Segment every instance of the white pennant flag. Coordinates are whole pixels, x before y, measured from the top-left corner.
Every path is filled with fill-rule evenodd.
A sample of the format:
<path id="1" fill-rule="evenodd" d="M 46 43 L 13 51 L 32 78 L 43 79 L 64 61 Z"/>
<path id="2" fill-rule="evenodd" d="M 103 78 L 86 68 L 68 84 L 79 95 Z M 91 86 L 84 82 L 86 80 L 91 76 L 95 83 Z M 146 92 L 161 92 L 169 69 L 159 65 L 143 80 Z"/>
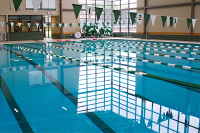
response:
<path id="1" fill-rule="evenodd" d="M 48 25 L 45 23 L 42 25 L 45 27 Z"/>
<path id="2" fill-rule="evenodd" d="M 170 23 L 170 18 L 171 17 L 167 16 L 167 27 L 169 27 Z"/>
<path id="3" fill-rule="evenodd" d="M 176 28 L 176 26 L 178 19 L 177 17 L 174 17 L 174 28 Z"/>
<path id="4" fill-rule="evenodd" d="M 1 22 L 2 28 L 4 26 L 4 22 Z"/>
<path id="5" fill-rule="evenodd" d="M 36 23 L 37 29 L 39 27 L 39 23 Z"/>
<path id="6" fill-rule="evenodd" d="M 150 16 L 152 21 L 152 25 L 154 26 L 156 17 L 158 17 L 156 15 L 152 15 Z"/>
<path id="7" fill-rule="evenodd" d="M 73 23 L 73 27 L 77 26 L 76 25 L 76 23 Z"/>
<path id="8" fill-rule="evenodd" d="M 121 16 L 122 20 L 121 18 L 122 22 L 123 23 L 127 21 L 128 12 L 126 11 L 121 11 Z"/>
<path id="9" fill-rule="evenodd" d="M 52 28 L 54 28 L 55 24 L 52 24 Z"/>
<path id="10" fill-rule="evenodd" d="M 59 25 L 61 29 L 62 25 L 62 24 L 60 23 Z"/>
<path id="11" fill-rule="evenodd" d="M 105 9 L 105 14 L 107 17 L 108 22 L 109 21 L 111 17 L 112 11 L 111 9 Z"/>
<path id="12" fill-rule="evenodd" d="M 197 19 L 192 19 L 193 30 L 195 28 L 196 20 Z"/>
<path id="13" fill-rule="evenodd" d="M 10 23 L 13 28 L 14 23 L 12 22 Z"/>
<path id="14" fill-rule="evenodd" d="M 142 14 L 138 13 L 137 16 L 138 17 L 137 21 L 139 24 L 140 26 L 141 24 L 141 23 L 144 17 L 144 14 Z"/>
<path id="15" fill-rule="evenodd" d="M 32 23 L 27 23 L 29 28 L 30 28 L 31 24 Z"/>
<path id="16" fill-rule="evenodd" d="M 35 13 L 36 14 L 39 7 L 41 3 L 41 0 L 32 0 L 32 3 Z"/>
<path id="17" fill-rule="evenodd" d="M 90 7 L 86 6 L 86 10 L 88 15 L 88 19 L 90 20 L 92 13 L 93 12 L 95 8 L 94 7 Z"/>
<path id="18" fill-rule="evenodd" d="M 21 27 L 21 23 L 18 23 L 19 27 Z"/>
<path id="19" fill-rule="evenodd" d="M 66 28 L 68 24 L 66 22 L 65 24 L 65 28 Z"/>

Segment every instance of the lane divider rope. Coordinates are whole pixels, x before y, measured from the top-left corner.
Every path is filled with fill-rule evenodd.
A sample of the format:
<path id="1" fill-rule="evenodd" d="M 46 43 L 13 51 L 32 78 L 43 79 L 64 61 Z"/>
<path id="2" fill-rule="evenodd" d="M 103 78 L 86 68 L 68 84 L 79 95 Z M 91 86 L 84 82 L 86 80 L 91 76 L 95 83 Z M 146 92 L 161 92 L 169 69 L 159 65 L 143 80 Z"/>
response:
<path id="1" fill-rule="evenodd" d="M 66 59 L 80 63 L 80 62 L 83 63 L 92 65 L 99 66 L 106 68 L 112 69 L 118 71 L 126 72 L 132 74 L 138 75 L 151 78 L 160 80 L 168 82 L 177 84 L 186 86 L 195 88 L 200 89 L 200 85 L 198 84 L 187 82 L 179 80 L 163 77 L 155 75 L 148 73 L 136 71 L 120 68 L 119 68 L 112 66 L 96 63 L 93 63 L 88 61 L 84 61 L 80 59 L 64 56 L 61 56 L 57 54 L 45 52 L 37 50 L 27 48 L 23 47 L 25 48 L 19 48 L 19 46 L 9 45 L 11 44 L 6 44 L 6 45 L 14 48 L 19 49 L 26 51 L 38 53 L 44 54 L 52 56 L 55 56 L 61 58 Z"/>
<path id="2" fill-rule="evenodd" d="M 175 64 L 167 63 L 157 61 L 153 61 L 145 59 L 137 59 L 134 57 L 128 57 L 116 55 L 108 54 L 98 53 L 96 52 L 86 51 L 74 49 L 66 48 L 55 46 L 55 48 L 60 49 L 72 51 L 84 53 L 87 53 L 99 56 L 106 56 L 120 58 L 127 59 L 135 61 L 136 60 L 142 62 L 151 63 L 155 64 L 168 66 L 177 68 L 181 68 L 187 70 L 192 70 L 192 69 L 196 70 L 200 70 L 200 68 L 188 66 L 179 65 Z M 137 52 L 135 53 L 139 53 L 141 52 Z M 159 54 L 158 55 L 159 57 Z"/>

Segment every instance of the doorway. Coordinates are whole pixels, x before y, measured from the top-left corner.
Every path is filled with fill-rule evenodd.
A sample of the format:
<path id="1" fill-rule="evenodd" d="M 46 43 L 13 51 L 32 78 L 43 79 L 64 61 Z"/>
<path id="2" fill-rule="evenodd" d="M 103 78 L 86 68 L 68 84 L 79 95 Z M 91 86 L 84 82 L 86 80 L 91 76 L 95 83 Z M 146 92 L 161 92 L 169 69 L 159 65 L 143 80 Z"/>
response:
<path id="1" fill-rule="evenodd" d="M 52 29 L 51 24 L 51 16 L 45 16 L 44 19 L 44 24 L 45 22 L 46 26 L 44 26 L 44 37 L 47 38 L 52 38 L 52 32 L 51 27 Z"/>

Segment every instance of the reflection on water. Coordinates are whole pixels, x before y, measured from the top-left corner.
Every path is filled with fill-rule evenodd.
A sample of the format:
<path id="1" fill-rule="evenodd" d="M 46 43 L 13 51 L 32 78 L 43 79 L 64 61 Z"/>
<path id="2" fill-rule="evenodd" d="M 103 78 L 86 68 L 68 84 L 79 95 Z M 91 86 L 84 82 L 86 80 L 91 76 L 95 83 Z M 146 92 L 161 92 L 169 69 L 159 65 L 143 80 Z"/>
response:
<path id="1" fill-rule="evenodd" d="M 23 55 L 30 58 L 52 76 L 48 78 L 34 67 L 20 58 L 11 54 L 7 58 L 10 60 L 4 64 L 9 64 L 7 65 L 1 66 L 1 74 L 7 75 L 8 73 L 12 78 L 14 86 L 16 86 L 23 83 L 23 87 L 33 90 L 35 88 L 39 89 L 46 88 L 50 88 L 57 85 L 58 81 L 62 83 L 73 95 L 77 97 L 77 108 L 73 109 L 77 115 L 86 114 L 90 112 L 93 112 L 110 127 L 117 132 L 132 132 L 130 131 L 139 132 L 151 132 L 166 133 L 170 132 L 193 133 L 199 133 L 200 117 L 198 99 L 199 94 L 176 85 L 160 81 L 113 70 L 101 67 L 82 64 L 84 66 L 78 66 L 68 61 L 54 57 L 38 54 L 36 53 L 24 52 Z M 137 66 L 137 62 L 129 62 L 125 60 L 119 60 L 114 63 L 111 61 L 115 59 L 113 57 L 95 56 L 88 54 L 80 54 L 79 56 L 83 59 L 88 61 L 93 60 L 106 64 L 129 69 L 135 70 L 137 69 L 129 66 Z M 84 121 L 87 125 L 92 125 L 92 122 L 98 125 L 94 118 L 92 121 Z M 128 53 L 118 52 L 115 52 L 120 55 L 130 56 Z M 66 51 L 63 50 L 58 52 L 63 55 L 68 55 Z M 67 106 L 62 106 L 62 110 L 69 110 Z M 72 126 L 76 125 L 77 120 L 70 124 Z M 132 57 L 136 57 L 136 54 L 132 53 Z M 102 53 L 109 52 L 104 50 Z M 20 75 L 22 79 L 18 79 Z M 177 101 L 173 101 L 173 99 L 177 99 Z M 56 95 L 54 98 L 57 99 Z"/>

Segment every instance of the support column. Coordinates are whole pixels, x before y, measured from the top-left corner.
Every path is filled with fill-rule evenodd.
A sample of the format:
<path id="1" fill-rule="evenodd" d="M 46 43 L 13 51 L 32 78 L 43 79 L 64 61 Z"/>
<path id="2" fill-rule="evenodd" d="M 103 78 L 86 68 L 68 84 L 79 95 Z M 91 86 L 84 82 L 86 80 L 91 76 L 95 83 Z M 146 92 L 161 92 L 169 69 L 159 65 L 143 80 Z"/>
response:
<path id="1" fill-rule="evenodd" d="M 62 14 L 62 0 L 60 0 L 60 23 L 64 22 L 63 21 Z M 63 33 L 63 26 L 61 29 L 61 36 Z"/>
<path id="2" fill-rule="evenodd" d="M 195 0 L 191 0 L 191 19 L 194 19 L 194 10 Z M 193 27 L 191 23 L 190 30 L 190 35 L 193 35 L 194 33 Z"/>
<path id="3" fill-rule="evenodd" d="M 113 15 L 111 15 L 111 26 L 113 32 Z M 113 12 L 113 0 L 111 2 L 111 9 Z"/>
<path id="4" fill-rule="evenodd" d="M 146 10 L 147 2 L 148 1 L 144 0 L 144 14 L 146 14 Z M 144 29 L 143 33 L 146 34 L 146 27 L 145 20 L 143 18 L 144 24 L 143 28 L 144 26 L 143 30 Z"/>

